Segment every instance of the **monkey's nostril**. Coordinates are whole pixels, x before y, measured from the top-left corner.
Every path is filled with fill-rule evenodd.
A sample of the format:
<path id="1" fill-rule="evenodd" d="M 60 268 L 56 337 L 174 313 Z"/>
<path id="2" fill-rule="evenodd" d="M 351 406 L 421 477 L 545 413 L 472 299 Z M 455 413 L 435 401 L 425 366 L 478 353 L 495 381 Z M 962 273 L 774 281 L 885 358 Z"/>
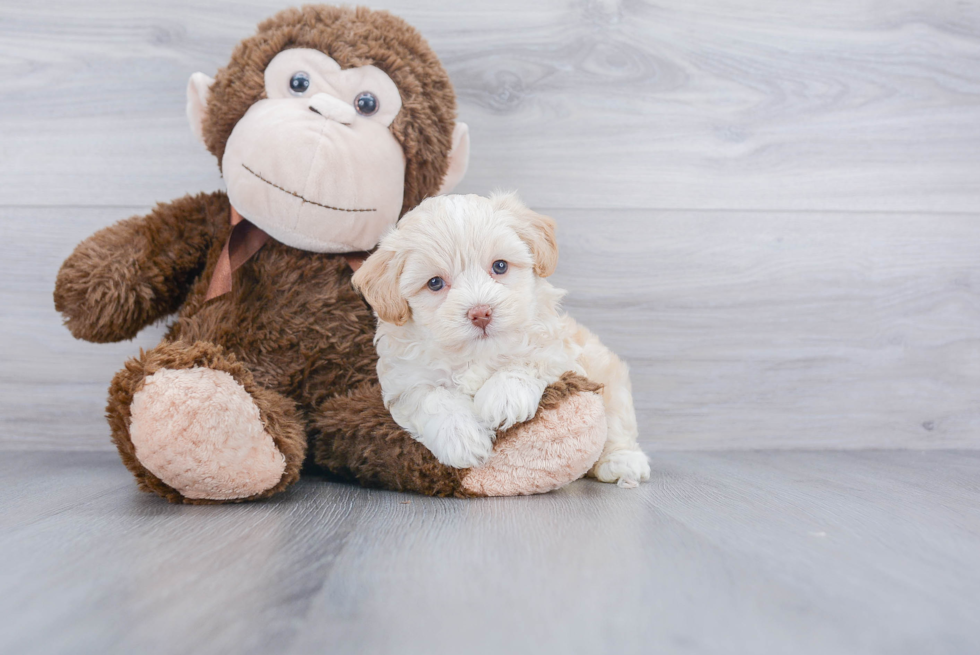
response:
<path id="1" fill-rule="evenodd" d="M 307 106 L 312 112 L 325 118 L 332 119 L 341 124 L 350 127 L 351 123 L 340 119 L 336 115 L 332 114 L 329 117 L 312 105 Z"/>

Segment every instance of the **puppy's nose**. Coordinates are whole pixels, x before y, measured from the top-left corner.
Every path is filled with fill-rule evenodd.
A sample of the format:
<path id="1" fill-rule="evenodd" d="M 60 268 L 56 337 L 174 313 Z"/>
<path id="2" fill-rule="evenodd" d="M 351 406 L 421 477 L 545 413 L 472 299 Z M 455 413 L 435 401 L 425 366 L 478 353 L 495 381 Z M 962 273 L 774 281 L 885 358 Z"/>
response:
<path id="1" fill-rule="evenodd" d="M 356 116 L 356 112 L 352 105 L 326 93 L 317 93 L 309 99 L 309 109 L 325 118 L 333 120 L 346 125 L 350 125 Z"/>
<path id="2" fill-rule="evenodd" d="M 477 327 L 484 330 L 490 323 L 492 319 L 492 309 L 487 305 L 479 305 L 473 307 L 468 311 L 467 315 L 471 322 Z"/>

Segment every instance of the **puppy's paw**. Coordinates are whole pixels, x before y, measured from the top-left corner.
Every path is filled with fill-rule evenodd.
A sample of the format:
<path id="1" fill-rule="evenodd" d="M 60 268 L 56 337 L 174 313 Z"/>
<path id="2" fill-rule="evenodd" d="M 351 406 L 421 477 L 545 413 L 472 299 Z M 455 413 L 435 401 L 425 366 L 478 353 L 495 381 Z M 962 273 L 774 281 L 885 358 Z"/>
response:
<path id="1" fill-rule="evenodd" d="M 638 449 L 636 450 L 623 450 L 613 451 L 602 456 L 593 468 L 592 473 L 599 481 L 610 483 L 615 483 L 622 488 L 636 488 L 640 482 L 650 480 L 650 470 L 649 459 L 645 453 Z"/>
<path id="2" fill-rule="evenodd" d="M 479 467 L 487 461 L 492 453 L 495 433 L 483 426 L 472 412 L 450 412 L 427 425 L 422 442 L 442 464 L 457 468 L 468 468 Z"/>
<path id="3" fill-rule="evenodd" d="M 487 427 L 505 430 L 516 424 L 529 420 L 536 412 L 546 385 L 544 381 L 528 374 L 508 371 L 500 371 L 489 378 L 475 395 L 473 400 L 476 413 Z"/>

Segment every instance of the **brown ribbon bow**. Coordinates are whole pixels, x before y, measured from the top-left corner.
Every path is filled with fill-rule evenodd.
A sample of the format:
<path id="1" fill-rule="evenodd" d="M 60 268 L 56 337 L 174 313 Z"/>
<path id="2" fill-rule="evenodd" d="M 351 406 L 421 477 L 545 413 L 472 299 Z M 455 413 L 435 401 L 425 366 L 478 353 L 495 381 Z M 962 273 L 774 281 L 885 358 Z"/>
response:
<path id="1" fill-rule="evenodd" d="M 210 281 L 205 301 L 224 295 L 232 290 L 232 274 L 262 248 L 271 237 L 261 229 L 242 217 L 233 206 L 230 211 L 230 222 L 233 227 L 220 255 Z M 343 255 L 352 270 L 357 271 L 369 253 L 348 253 Z"/>
<path id="2" fill-rule="evenodd" d="M 206 297 L 206 301 L 232 291 L 232 274 L 262 248 L 270 238 L 268 234 L 241 216 L 233 206 L 230 211 L 230 221 L 233 228 L 224 246 L 210 281 Z"/>

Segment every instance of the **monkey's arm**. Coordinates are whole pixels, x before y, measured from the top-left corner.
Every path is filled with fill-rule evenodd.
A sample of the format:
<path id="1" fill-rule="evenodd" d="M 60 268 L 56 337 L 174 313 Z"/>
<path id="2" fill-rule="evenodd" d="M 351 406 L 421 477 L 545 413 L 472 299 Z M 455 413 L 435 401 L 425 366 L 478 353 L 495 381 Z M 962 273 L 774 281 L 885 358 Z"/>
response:
<path id="1" fill-rule="evenodd" d="M 57 277 L 54 294 L 55 308 L 64 315 L 66 326 L 76 338 L 94 342 L 109 342 L 131 339 L 145 326 L 177 310 L 206 263 L 208 252 L 216 240 L 225 234 L 221 220 L 227 221 L 228 201 L 223 191 L 184 197 L 170 203 L 158 204 L 149 215 L 126 219 L 97 232 L 77 246 L 62 266 Z"/>
<path id="2" fill-rule="evenodd" d="M 368 380 L 344 394 L 327 399 L 309 416 L 313 434 L 312 454 L 314 462 L 332 473 L 353 479 L 366 486 L 438 496 L 490 496 L 519 495 L 548 492 L 585 475 L 601 455 L 606 433 L 606 420 L 599 386 L 573 373 L 567 373 L 546 388 L 534 418 L 499 434 L 490 461 L 481 468 L 459 469 L 441 464 L 429 450 L 396 424 L 384 406 L 380 384 L 375 380 Z"/>

